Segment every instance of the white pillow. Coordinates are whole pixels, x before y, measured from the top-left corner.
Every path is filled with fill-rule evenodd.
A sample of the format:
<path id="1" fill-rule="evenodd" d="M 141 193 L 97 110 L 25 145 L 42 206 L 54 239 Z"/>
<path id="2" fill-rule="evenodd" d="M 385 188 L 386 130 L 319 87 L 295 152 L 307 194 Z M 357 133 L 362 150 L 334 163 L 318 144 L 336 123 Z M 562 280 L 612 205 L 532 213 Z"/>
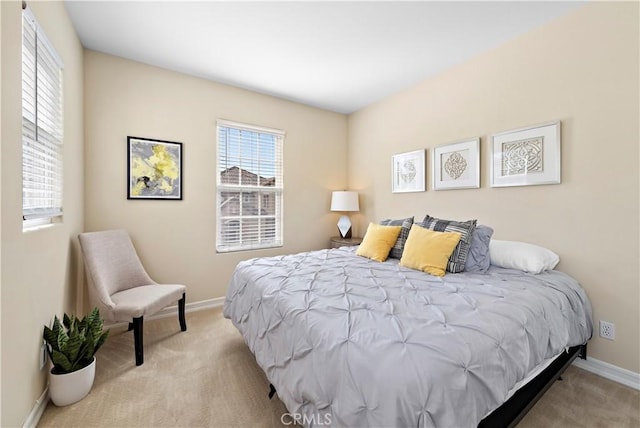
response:
<path id="1" fill-rule="evenodd" d="M 559 256 L 550 250 L 536 245 L 523 242 L 498 240 L 492 239 L 489 246 L 491 264 L 500 267 L 520 270 L 531 273 L 540 273 L 546 270 L 552 270 L 559 262 Z"/>

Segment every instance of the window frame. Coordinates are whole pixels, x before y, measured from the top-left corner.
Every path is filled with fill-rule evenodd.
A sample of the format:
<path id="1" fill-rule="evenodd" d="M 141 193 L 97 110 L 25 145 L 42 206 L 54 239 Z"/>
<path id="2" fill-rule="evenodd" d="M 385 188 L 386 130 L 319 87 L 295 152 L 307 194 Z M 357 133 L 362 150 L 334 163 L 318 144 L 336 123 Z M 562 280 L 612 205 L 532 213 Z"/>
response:
<path id="1" fill-rule="evenodd" d="M 22 129 L 21 136 L 22 158 L 22 222 L 23 232 L 62 221 L 63 209 L 64 124 L 64 93 L 63 62 L 31 10 L 27 7 L 22 9 L 21 72 L 21 113 Z M 38 203 L 27 203 L 28 195 L 41 197 Z M 43 172 L 37 174 L 33 172 L 39 169 Z M 24 152 L 31 153 L 28 157 Z"/>
<path id="2" fill-rule="evenodd" d="M 218 118 L 216 129 L 216 252 L 222 253 L 281 247 L 284 245 L 283 221 L 284 161 L 284 144 L 285 132 L 281 130 L 246 124 Z M 221 144 L 230 142 L 220 140 L 222 127 L 244 132 L 274 136 L 274 186 L 261 185 L 261 178 L 272 178 L 258 175 L 257 185 L 244 184 L 222 183 L 222 172 L 234 167 L 239 168 L 240 178 L 243 171 L 252 172 L 237 165 L 223 164 L 221 153 Z M 257 243 L 249 239 L 243 242 L 241 225 L 237 230 L 223 230 L 222 223 L 242 224 L 242 219 L 256 219 L 258 231 Z M 224 198 L 223 193 L 238 193 L 237 203 L 240 211 L 239 215 L 222 215 L 222 205 L 232 202 L 229 198 Z M 274 215 L 266 215 L 261 213 L 266 194 L 275 194 Z M 242 213 L 243 205 L 249 201 L 255 201 L 258 206 L 258 214 L 250 215 Z M 236 245 L 224 242 L 223 236 L 237 236 L 239 241 Z M 275 224 L 271 227 L 266 226 L 265 232 L 259 232 L 263 221 L 265 225 L 272 220 Z M 270 239 L 266 234 L 273 230 L 274 237 Z M 260 158 L 248 157 L 260 164 Z M 226 151 L 226 157 L 230 156 Z"/>

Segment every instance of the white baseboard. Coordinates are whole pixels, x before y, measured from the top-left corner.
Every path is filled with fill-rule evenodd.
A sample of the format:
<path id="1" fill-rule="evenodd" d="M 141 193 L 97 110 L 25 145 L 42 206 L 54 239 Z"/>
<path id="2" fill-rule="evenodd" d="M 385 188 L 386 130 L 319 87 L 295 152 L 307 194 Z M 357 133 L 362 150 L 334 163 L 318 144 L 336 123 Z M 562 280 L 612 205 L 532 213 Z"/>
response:
<path id="1" fill-rule="evenodd" d="M 584 360 L 578 358 L 574 360 L 573 364 L 578 367 L 605 378 L 619 383 L 637 390 L 640 390 L 640 374 L 593 358 L 588 357 Z"/>
<path id="2" fill-rule="evenodd" d="M 49 391 L 47 386 L 42 394 L 35 404 L 24 423 L 22 428 L 36 428 L 39 421 L 49 402 Z M 189 303 L 185 304 L 185 312 L 187 313 L 202 310 L 216 308 L 224 305 L 225 297 L 219 297 L 217 298 Z M 152 316 L 148 319 L 157 319 L 172 316 L 176 316 L 177 310 L 177 305 L 165 308 Z M 105 325 L 105 328 L 127 327 L 127 323 L 113 323 L 115 324 Z"/>
<path id="3" fill-rule="evenodd" d="M 202 310 L 215 308 L 223 306 L 224 304 L 225 297 L 220 297 L 216 298 L 200 301 L 185 304 L 185 312 L 187 313 Z M 155 319 L 162 318 L 170 316 L 175 316 L 177 313 L 177 305 L 167 307 L 150 317 L 148 319 Z"/>
<path id="4" fill-rule="evenodd" d="M 49 401 L 49 391 L 47 386 L 42 394 L 36 402 L 33 408 L 29 414 L 22 427 L 25 428 L 36 428 L 39 421 L 46 408 Z"/>

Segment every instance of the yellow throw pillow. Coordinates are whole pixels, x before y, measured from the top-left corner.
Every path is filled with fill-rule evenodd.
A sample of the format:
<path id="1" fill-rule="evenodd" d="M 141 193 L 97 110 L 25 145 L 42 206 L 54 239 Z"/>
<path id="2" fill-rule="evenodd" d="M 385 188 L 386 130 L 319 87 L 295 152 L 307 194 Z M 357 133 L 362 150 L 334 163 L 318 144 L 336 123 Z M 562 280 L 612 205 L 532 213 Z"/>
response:
<path id="1" fill-rule="evenodd" d="M 362 242 L 358 248 L 355 254 L 381 262 L 385 261 L 387 258 L 391 249 L 395 243 L 401 230 L 401 226 L 384 226 L 370 222 Z"/>
<path id="2" fill-rule="evenodd" d="M 449 259 L 461 237 L 461 233 L 455 232 L 438 232 L 430 230 L 414 224 L 411 229 L 405 245 L 402 257 L 400 261 L 400 265 L 410 268 L 420 270 L 435 276 L 444 276 Z"/>

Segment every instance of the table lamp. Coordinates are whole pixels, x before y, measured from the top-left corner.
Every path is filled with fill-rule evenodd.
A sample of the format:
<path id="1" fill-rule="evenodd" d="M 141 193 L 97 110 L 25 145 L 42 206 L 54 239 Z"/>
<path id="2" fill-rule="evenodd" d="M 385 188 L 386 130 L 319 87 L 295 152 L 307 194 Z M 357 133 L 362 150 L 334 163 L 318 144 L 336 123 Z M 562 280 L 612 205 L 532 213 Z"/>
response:
<path id="1" fill-rule="evenodd" d="M 354 191 L 332 191 L 331 207 L 331 211 L 348 212 L 355 212 L 359 211 L 358 193 Z M 352 237 L 351 229 L 352 225 L 348 215 L 342 215 L 337 224 L 338 229 L 342 238 L 347 239 Z"/>

